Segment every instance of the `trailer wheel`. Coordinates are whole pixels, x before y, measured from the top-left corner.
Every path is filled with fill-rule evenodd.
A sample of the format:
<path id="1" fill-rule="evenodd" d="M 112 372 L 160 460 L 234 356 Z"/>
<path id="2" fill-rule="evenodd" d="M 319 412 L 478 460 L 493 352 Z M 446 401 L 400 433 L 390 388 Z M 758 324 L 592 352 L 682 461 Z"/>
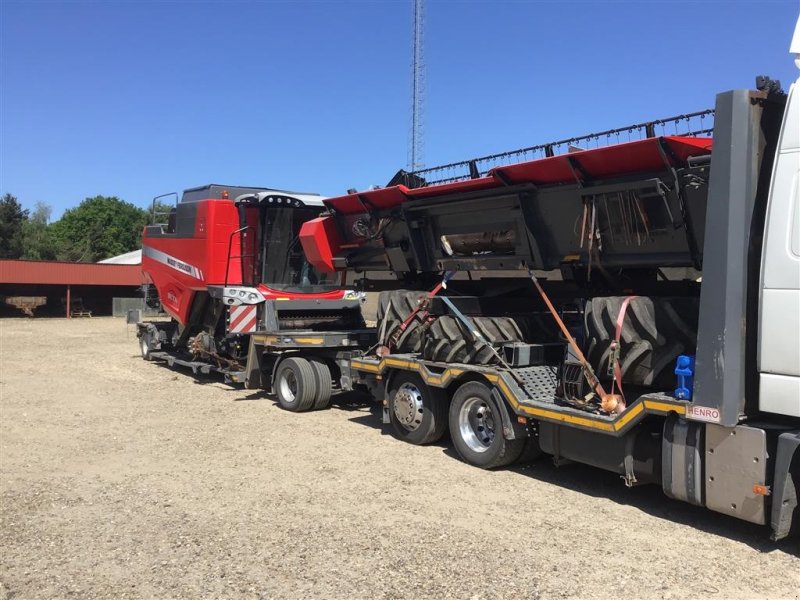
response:
<path id="1" fill-rule="evenodd" d="M 313 406 L 313 410 L 320 410 L 328 407 L 332 393 L 332 378 L 330 369 L 326 363 L 320 359 L 310 358 L 309 362 L 314 372 L 317 393 L 316 394 Z"/>
<path id="2" fill-rule="evenodd" d="M 526 442 L 524 438 L 508 440 L 503 436 L 502 417 L 488 386 L 475 381 L 463 384 L 454 395 L 449 410 L 449 422 L 452 441 L 458 453 L 465 462 L 481 468 L 488 469 L 509 465 L 520 457 Z"/>
<path id="3" fill-rule="evenodd" d="M 397 435 L 400 439 L 416 445 L 430 444 L 439 440 L 443 435 L 447 427 L 447 397 L 443 390 L 430 387 L 423 383 L 419 376 L 412 373 L 403 372 L 396 375 L 391 381 L 388 395 L 390 420 Z"/>
<path id="4" fill-rule="evenodd" d="M 308 411 L 313 407 L 317 389 L 315 372 L 310 363 L 306 359 L 299 357 L 291 357 L 283 360 L 279 365 L 276 372 L 274 389 L 281 407 L 292 412 L 301 412 Z"/>
<path id="5" fill-rule="evenodd" d="M 144 330 L 139 337 L 139 343 L 140 347 L 141 355 L 144 360 L 148 361 L 152 360 L 151 354 L 152 350 L 152 340 L 151 335 L 149 331 Z"/>

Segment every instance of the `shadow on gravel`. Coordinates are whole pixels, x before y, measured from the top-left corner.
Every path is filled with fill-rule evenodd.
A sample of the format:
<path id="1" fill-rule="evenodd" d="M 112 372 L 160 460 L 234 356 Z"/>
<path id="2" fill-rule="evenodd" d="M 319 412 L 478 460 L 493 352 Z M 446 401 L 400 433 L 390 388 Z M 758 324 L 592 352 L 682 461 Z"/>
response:
<path id="1" fill-rule="evenodd" d="M 794 556 L 800 556 L 800 541 L 796 538 L 775 543 L 769 540 L 769 528 L 753 524 L 666 497 L 657 485 L 645 485 L 629 488 L 625 486 L 618 475 L 585 465 L 575 464 L 556 467 L 548 456 L 544 456 L 533 464 L 512 466 L 509 470 L 518 474 L 594 497 L 605 498 L 622 505 L 634 507 L 652 516 L 681 524 L 743 543 L 758 551 L 767 553 L 778 550 Z M 457 453 L 449 447 L 445 453 L 458 459 Z"/>
<path id="2" fill-rule="evenodd" d="M 382 422 L 382 407 L 367 394 L 362 392 L 352 391 L 334 395 L 331 401 L 331 409 L 359 414 L 348 419 L 351 422 L 377 430 L 384 434 L 388 434 L 389 430 Z"/>
<path id="3" fill-rule="evenodd" d="M 573 464 L 556 467 L 548 456 L 544 456 L 533 464 L 511 466 L 508 470 L 517 474 L 598 498 L 605 498 L 619 504 L 634 507 L 654 517 L 683 524 L 716 535 L 743 543 L 760 552 L 782 551 L 800 558 L 800 541 L 796 538 L 775 543 L 770 541 L 768 527 L 752 524 L 699 507 L 667 498 L 657 485 L 644 485 L 632 488 L 625 487 L 618 475 L 585 465 Z M 392 426 L 382 424 L 382 407 L 363 392 L 343 392 L 332 396 L 330 410 L 340 410 L 357 414 L 348 420 L 354 423 L 379 431 L 383 435 L 392 435 Z M 193 374 L 190 369 L 170 368 L 165 361 L 152 362 L 180 377 L 191 377 L 195 384 L 223 383 L 223 378 L 218 374 Z M 277 405 L 276 397 L 261 390 L 245 390 L 241 385 L 229 385 L 224 391 L 238 392 L 239 396 L 234 401 L 268 401 Z M 455 460 L 461 460 L 450 443 L 449 437 L 446 433 L 444 438 L 432 446 L 442 448 L 444 454 Z"/>

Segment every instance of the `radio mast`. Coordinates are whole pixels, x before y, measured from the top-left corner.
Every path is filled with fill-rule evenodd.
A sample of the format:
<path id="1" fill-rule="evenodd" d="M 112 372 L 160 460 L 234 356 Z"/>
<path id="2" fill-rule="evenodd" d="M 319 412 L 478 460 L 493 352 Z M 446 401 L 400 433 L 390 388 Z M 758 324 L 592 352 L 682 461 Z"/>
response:
<path id="1" fill-rule="evenodd" d="M 423 0 L 413 0 L 412 64 L 412 87 L 411 110 L 411 121 L 409 138 L 408 165 L 411 172 L 421 169 L 424 165 L 424 146 L 423 131 L 425 72 L 423 43 L 424 39 L 424 5 Z"/>

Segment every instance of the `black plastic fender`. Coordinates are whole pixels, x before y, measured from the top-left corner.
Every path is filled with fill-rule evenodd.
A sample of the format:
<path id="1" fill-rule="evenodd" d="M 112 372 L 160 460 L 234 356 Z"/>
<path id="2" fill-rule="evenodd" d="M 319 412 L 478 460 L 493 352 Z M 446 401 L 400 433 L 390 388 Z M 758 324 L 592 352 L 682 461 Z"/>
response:
<path id="1" fill-rule="evenodd" d="M 772 539 L 776 541 L 800 532 L 800 513 L 798 493 L 800 487 L 800 431 L 782 433 L 778 438 L 772 493 L 771 525 L 772 531 Z"/>
<path id="2" fill-rule="evenodd" d="M 503 427 L 503 434 L 505 439 L 513 440 L 527 437 L 527 431 L 525 426 L 516 422 L 516 414 L 512 415 L 507 404 L 496 387 L 492 387 L 491 392 L 491 396 L 501 416 Z"/>

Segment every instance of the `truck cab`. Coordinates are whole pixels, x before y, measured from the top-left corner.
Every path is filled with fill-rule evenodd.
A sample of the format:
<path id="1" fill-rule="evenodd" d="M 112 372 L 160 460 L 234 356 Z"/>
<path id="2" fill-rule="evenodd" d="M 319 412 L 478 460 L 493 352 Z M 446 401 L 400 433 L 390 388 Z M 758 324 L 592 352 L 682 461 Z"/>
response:
<path id="1" fill-rule="evenodd" d="M 764 234 L 760 279 L 758 359 L 760 408 L 763 412 L 800 418 L 800 91 L 800 78 L 790 88 L 773 166 Z M 800 69 L 800 21 L 798 21 L 791 48 Z"/>

